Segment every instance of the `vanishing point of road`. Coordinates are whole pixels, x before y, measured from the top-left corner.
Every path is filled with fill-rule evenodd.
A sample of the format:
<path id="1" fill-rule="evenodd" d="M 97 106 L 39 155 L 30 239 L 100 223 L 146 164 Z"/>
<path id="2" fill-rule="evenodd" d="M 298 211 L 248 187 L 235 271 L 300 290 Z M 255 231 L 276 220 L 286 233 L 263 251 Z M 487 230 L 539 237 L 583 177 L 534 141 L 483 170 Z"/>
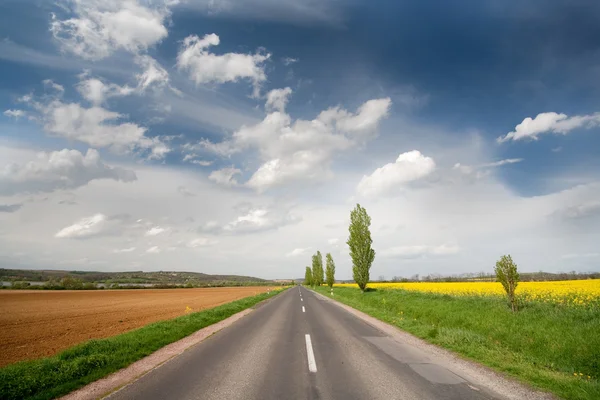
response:
<path id="1" fill-rule="evenodd" d="M 109 396 L 110 400 L 131 399 L 149 400 L 176 399 L 230 400 L 239 399 L 386 399 L 438 399 L 502 399 L 506 398 L 485 387 L 479 386 L 450 371 L 417 348 L 394 340 L 380 330 L 362 320 L 330 301 L 302 287 L 295 287 L 260 305 L 251 313 L 135 381 Z"/>

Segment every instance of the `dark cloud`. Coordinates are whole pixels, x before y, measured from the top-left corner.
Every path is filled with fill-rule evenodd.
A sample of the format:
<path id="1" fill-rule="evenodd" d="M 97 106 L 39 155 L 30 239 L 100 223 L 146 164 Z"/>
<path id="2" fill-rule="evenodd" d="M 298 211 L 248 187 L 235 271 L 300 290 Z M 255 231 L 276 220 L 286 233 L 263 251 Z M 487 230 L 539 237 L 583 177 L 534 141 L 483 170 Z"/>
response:
<path id="1" fill-rule="evenodd" d="M 0 212 L 11 213 L 13 213 L 19 210 L 24 205 L 22 204 L 14 204 L 10 205 L 0 205 Z"/>

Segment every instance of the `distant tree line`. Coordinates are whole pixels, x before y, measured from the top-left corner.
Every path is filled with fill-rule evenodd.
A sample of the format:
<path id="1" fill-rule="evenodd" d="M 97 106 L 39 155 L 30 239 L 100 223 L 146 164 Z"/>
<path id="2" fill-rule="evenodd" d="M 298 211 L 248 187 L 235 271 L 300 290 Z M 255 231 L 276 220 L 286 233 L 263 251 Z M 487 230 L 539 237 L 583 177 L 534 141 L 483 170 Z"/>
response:
<path id="1" fill-rule="evenodd" d="M 0 268 L 0 281 L 17 282 L 43 282 L 56 281 L 60 282 L 64 278 L 75 278 L 84 282 L 112 284 L 112 283 L 133 284 L 143 284 L 147 283 L 156 284 L 165 284 L 184 285 L 190 282 L 196 283 L 197 282 L 209 283 L 220 282 L 263 282 L 267 285 L 273 282 L 258 278 L 249 276 L 229 275 L 216 275 L 193 272 L 167 271 L 154 271 L 146 272 L 140 271 L 118 272 L 78 271 L 52 270 L 30 270 L 10 269 Z"/>
<path id="2" fill-rule="evenodd" d="M 188 288 L 229 287 L 264 286 L 284 286 L 288 284 L 284 282 L 261 281 L 259 282 L 247 281 L 249 282 L 239 281 L 190 281 L 184 284 L 161 283 L 143 284 L 122 283 L 118 282 L 106 283 L 85 282 L 78 278 L 68 276 L 59 280 L 53 279 L 47 281 L 40 285 L 33 285 L 29 282 L 25 281 L 12 281 L 10 286 L 0 286 L 0 289 L 11 290 L 21 290 L 25 289 L 30 290 L 93 290 L 116 289 L 165 289 Z"/>
<path id="3" fill-rule="evenodd" d="M 379 276 L 378 282 L 467 282 L 471 281 L 482 282 L 496 282 L 496 274 L 492 273 L 479 272 L 477 273 L 466 273 L 450 275 L 432 274 L 421 276 L 417 274 L 410 276 L 412 277 L 394 276 L 387 281 L 384 276 Z M 580 272 L 572 271 L 567 273 L 563 272 L 553 273 L 544 272 L 543 271 L 530 273 L 526 272 L 520 272 L 520 281 L 524 282 L 541 281 L 583 280 L 590 279 L 600 279 L 600 272 Z"/>

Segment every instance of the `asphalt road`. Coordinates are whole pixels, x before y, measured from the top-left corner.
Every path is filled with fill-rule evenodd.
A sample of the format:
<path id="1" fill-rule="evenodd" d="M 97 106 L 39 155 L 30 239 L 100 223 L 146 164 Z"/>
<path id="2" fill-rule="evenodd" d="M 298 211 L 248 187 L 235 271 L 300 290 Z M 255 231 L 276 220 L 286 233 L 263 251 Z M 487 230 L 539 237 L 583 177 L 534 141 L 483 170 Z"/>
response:
<path id="1" fill-rule="evenodd" d="M 134 382 L 108 397 L 112 400 L 127 399 L 204 399 L 208 400 L 263 399 L 436 399 L 499 399 L 504 398 L 482 387 L 478 387 L 440 365 L 417 348 L 393 340 L 377 329 L 339 307 L 302 287 L 290 289 L 258 307 L 255 311 Z"/>

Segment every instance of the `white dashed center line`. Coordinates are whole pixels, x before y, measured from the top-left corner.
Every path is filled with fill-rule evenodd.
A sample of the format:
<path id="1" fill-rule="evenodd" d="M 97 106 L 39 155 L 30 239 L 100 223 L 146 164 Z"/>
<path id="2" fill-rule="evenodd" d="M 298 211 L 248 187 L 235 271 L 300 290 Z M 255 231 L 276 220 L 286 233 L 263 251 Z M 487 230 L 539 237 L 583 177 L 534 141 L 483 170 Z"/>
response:
<path id="1" fill-rule="evenodd" d="M 311 335 L 307 334 L 305 336 L 307 352 L 308 363 L 308 367 L 309 371 L 315 373 L 317 372 L 317 368 L 316 364 L 313 350 L 310 336 Z"/>
<path id="2" fill-rule="evenodd" d="M 303 305 L 302 307 L 302 311 L 304 314 L 305 310 L 305 308 Z"/>

